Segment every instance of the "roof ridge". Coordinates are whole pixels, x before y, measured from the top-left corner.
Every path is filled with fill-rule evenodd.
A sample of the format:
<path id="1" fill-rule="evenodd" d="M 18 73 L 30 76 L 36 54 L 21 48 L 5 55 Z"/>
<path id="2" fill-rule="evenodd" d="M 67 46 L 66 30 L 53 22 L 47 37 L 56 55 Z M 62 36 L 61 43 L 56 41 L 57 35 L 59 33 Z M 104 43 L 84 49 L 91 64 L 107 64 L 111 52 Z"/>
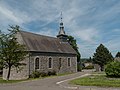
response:
<path id="1" fill-rule="evenodd" d="M 44 35 L 39 34 L 32 32 L 25 31 L 21 30 L 20 32 L 28 33 L 31 34 L 39 36 L 43 36 L 44 37 L 57 39 L 56 37 L 55 37 Z"/>

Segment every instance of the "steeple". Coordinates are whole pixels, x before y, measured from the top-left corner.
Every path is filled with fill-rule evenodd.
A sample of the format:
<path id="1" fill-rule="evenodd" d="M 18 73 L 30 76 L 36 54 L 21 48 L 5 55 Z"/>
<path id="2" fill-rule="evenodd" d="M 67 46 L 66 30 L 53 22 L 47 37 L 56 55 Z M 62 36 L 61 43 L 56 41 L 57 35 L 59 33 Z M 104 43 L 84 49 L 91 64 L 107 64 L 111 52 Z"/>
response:
<path id="1" fill-rule="evenodd" d="M 58 38 L 63 42 L 66 42 L 67 40 L 67 35 L 65 33 L 63 23 L 62 18 L 63 20 L 62 16 L 62 12 L 61 11 L 61 15 L 60 28 L 59 26 L 60 29 L 58 34 L 57 37 Z"/>
<path id="2" fill-rule="evenodd" d="M 62 15 L 62 11 L 61 14 L 61 19 L 60 26 L 60 30 L 58 35 L 62 35 L 60 34 L 65 35 L 64 26 L 63 27 Z"/>

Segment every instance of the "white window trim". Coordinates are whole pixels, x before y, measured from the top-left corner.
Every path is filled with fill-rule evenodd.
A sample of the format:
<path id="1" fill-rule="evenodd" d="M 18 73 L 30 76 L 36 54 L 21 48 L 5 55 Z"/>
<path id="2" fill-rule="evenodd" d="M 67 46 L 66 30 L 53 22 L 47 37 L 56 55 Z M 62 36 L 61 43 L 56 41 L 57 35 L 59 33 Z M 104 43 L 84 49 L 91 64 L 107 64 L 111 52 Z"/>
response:
<path id="1" fill-rule="evenodd" d="M 53 58 L 52 57 L 48 57 L 48 69 L 53 69 Z M 49 68 L 49 58 L 51 58 L 51 68 Z"/>
<path id="2" fill-rule="evenodd" d="M 71 67 L 71 59 L 69 56 L 67 59 L 67 67 Z M 68 59 L 70 58 L 70 66 L 68 66 Z"/>
<path id="3" fill-rule="evenodd" d="M 37 55 L 34 59 L 34 72 L 36 70 L 40 70 L 40 57 L 38 56 Z M 39 69 L 35 69 L 35 62 L 36 58 L 39 58 Z"/>

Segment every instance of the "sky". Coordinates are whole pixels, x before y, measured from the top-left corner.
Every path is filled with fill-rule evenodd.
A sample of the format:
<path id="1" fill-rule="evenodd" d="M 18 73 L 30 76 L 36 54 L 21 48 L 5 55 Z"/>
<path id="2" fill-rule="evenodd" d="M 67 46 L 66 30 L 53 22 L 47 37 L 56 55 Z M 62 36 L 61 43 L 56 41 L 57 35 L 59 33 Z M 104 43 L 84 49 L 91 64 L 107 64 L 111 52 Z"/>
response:
<path id="1" fill-rule="evenodd" d="M 62 10 L 63 17 L 63 20 L 65 31 L 67 35 L 71 35 L 77 40 L 77 44 L 82 58 L 87 58 L 92 57 L 95 52 L 96 48 L 102 43 L 105 47 L 107 47 L 114 57 L 119 50 L 120 52 L 120 0 L 0 0 L 0 28 L 3 32 L 7 32 L 7 28 L 9 28 L 9 25 L 18 25 L 20 26 L 22 30 L 48 36 L 56 37 L 59 31 L 59 25 L 61 16 L 60 15 Z"/>

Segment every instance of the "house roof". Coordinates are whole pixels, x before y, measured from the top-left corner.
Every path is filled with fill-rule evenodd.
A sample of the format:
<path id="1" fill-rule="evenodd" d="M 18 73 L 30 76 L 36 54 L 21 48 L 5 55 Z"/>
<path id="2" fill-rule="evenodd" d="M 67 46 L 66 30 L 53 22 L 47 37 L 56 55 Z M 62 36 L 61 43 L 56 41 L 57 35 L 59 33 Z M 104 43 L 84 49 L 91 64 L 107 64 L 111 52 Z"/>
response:
<path id="1" fill-rule="evenodd" d="M 28 51 L 33 51 L 42 52 L 46 52 L 59 53 L 74 54 L 76 54 L 76 52 L 71 46 L 68 42 L 61 42 L 58 38 L 46 36 L 32 33 L 24 31 L 20 31 L 20 33 L 26 46 L 27 46 Z"/>

